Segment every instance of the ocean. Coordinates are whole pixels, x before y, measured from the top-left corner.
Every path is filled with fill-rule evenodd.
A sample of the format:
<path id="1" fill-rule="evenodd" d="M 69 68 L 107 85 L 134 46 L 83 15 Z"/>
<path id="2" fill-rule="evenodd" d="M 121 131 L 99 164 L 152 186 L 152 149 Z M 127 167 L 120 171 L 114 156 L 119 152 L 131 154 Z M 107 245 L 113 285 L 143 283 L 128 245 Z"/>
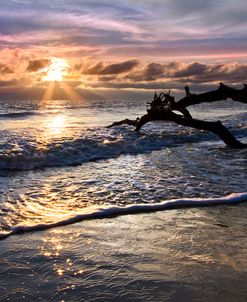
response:
<path id="1" fill-rule="evenodd" d="M 183 301 L 189 300 L 202 287 L 198 279 L 192 285 L 181 287 L 182 281 L 174 272 L 179 272 L 185 264 L 185 256 L 198 252 L 196 248 L 187 251 L 184 245 L 188 234 L 192 231 L 196 243 L 197 230 L 203 233 L 200 243 L 208 240 L 207 255 L 203 257 L 195 256 L 191 261 L 214 264 L 212 252 L 216 241 L 212 241 L 212 224 L 222 230 L 235 223 L 242 224 L 233 236 L 244 238 L 246 229 L 247 199 L 247 149 L 230 149 L 214 134 L 165 122 L 149 123 L 137 134 L 131 126 L 124 125 L 111 128 L 105 127 L 115 121 L 140 116 L 146 113 L 146 101 L 69 101 L 65 100 L 47 101 L 7 101 L 0 101 L 0 236 L 2 240 L 0 301 L 81 301 L 80 292 L 74 290 L 83 274 L 94 267 L 93 261 L 104 262 L 94 273 L 82 281 L 85 291 L 85 301 L 114 301 L 114 293 L 118 292 L 118 301 L 173 301 L 176 290 L 184 290 L 190 288 L 191 292 Z M 193 117 L 209 120 L 220 120 L 241 141 L 247 144 L 247 118 L 246 105 L 229 101 L 212 104 L 198 105 L 190 109 Z M 142 245 L 144 229 L 146 234 L 145 245 L 154 243 L 153 231 L 159 236 L 153 247 L 163 249 L 154 262 L 143 259 L 155 251 L 148 252 Z M 106 256 L 105 251 L 111 254 L 116 250 L 119 239 L 124 247 L 118 259 Z M 166 242 L 174 251 L 164 255 L 169 261 L 169 268 L 165 274 L 163 259 Z M 117 287 L 118 282 L 126 284 L 139 275 L 139 283 L 129 283 L 129 287 Z M 153 220 L 151 214 L 134 214 L 151 211 L 164 211 Z M 71 266 L 76 267 L 70 277 L 63 273 Z M 222 204 L 218 207 L 202 209 L 196 207 L 217 204 Z M 167 300 L 162 285 L 166 274 Z M 241 251 L 242 240 L 234 251 Z M 114 218 L 128 213 L 128 218 Z M 225 232 L 222 236 L 229 239 L 230 233 Z M 205 247 L 200 246 L 200 252 L 205 253 Z M 121 260 L 133 257 L 126 263 Z M 97 218 L 107 218 L 100 223 Z M 185 251 L 183 255 L 179 253 L 180 248 Z M 230 294 L 235 295 L 236 286 Z M 108 242 L 107 249 L 101 247 Z M 209 278 L 208 271 L 203 276 Z M 90 297 L 91 287 L 94 293 Z M 170 209 L 176 209 L 165 214 Z"/>
<path id="2" fill-rule="evenodd" d="M 131 126 L 118 126 L 109 129 L 105 127 L 118 120 L 140 116 L 146 112 L 146 103 L 130 101 L 114 102 L 107 101 L 89 102 L 71 102 L 63 100 L 55 101 L 2 101 L 0 105 L 0 188 L 1 192 L 0 209 L 0 235 L 7 234 L 20 225 L 24 228 L 41 224 L 52 224 L 63 221 L 81 214 L 94 212 L 96 207 L 118 207 L 142 204 L 151 204 L 163 202 L 171 199 L 192 198 L 218 198 L 234 193 L 243 193 L 247 191 L 247 154 L 245 149 L 241 150 L 227 148 L 221 140 L 212 134 L 170 123 L 160 122 L 148 124 L 137 134 Z M 212 120 L 221 120 L 242 142 L 247 142 L 247 115 L 245 105 L 228 102 L 223 104 L 219 102 L 216 106 L 209 105 L 199 106 L 191 111 L 194 117 Z"/>

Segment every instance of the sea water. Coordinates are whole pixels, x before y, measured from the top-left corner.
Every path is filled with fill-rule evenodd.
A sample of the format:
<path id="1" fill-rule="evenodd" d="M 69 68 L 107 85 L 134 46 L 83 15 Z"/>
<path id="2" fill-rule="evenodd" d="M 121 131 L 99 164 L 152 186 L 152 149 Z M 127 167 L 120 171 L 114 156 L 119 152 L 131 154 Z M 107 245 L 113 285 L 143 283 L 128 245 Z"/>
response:
<path id="1" fill-rule="evenodd" d="M 137 134 L 131 126 L 125 125 L 109 128 L 105 127 L 115 121 L 127 118 L 133 119 L 146 113 L 146 101 L 86 101 L 76 102 L 64 100 L 48 101 L 15 101 L 5 100 L 0 103 L 0 234 L 1 238 L 27 230 L 32 230 L 72 223 L 81 219 L 113 216 L 126 212 L 133 212 L 147 210 L 167 208 L 167 202 L 173 206 L 192 206 L 196 204 L 221 202 L 236 202 L 246 200 L 247 184 L 247 149 L 230 149 L 216 136 L 210 133 L 165 122 L 149 123 Z M 197 106 L 190 111 L 194 117 L 213 121 L 220 120 L 241 141 L 247 143 L 247 120 L 246 105 L 228 102 Z"/>
<path id="2" fill-rule="evenodd" d="M 111 128 L 105 127 L 117 120 L 140 117 L 146 110 L 145 102 L 126 101 L 70 102 L 65 100 L 51 101 L 7 101 L 1 101 L 0 112 L 0 231 L 0 293 L 0 301 L 52 301 L 56 302 L 69 301 L 158 301 L 246 301 L 247 246 L 246 235 L 247 193 L 246 177 L 247 149 L 238 150 L 229 148 L 213 134 L 164 122 L 149 123 L 137 134 L 131 126 L 124 125 Z M 194 117 L 215 121 L 220 119 L 240 141 L 247 143 L 246 105 L 224 102 L 200 106 L 190 109 Z M 149 211 L 158 211 L 152 215 Z"/>

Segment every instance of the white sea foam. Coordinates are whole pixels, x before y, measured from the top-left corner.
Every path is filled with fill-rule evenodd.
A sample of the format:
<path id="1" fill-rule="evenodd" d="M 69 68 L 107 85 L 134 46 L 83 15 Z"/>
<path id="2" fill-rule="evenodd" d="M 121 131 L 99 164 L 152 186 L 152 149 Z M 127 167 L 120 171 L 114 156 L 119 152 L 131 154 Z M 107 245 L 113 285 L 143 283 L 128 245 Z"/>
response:
<path id="1" fill-rule="evenodd" d="M 3 138 L 0 144 L 0 169 L 9 170 L 29 170 L 44 167 L 53 167 L 78 165 L 84 162 L 92 161 L 117 157 L 124 154 L 133 154 L 144 153 L 168 147 L 175 147 L 181 144 L 186 143 L 218 140 L 217 137 L 209 133 L 202 133 L 197 130 L 192 130 L 188 128 L 173 127 L 168 124 L 163 130 L 159 125 L 155 131 L 149 124 L 149 130 L 144 133 L 135 133 L 132 127 L 124 126 L 113 129 L 103 129 L 105 128 L 89 129 L 74 137 L 62 137 L 51 141 L 41 140 L 37 140 L 37 137 L 31 138 L 21 133 L 17 134 L 13 137 Z M 238 129 L 237 134 L 242 137 L 246 135 L 246 129 Z M 6 137 L 9 133 L 5 133 Z"/>
<path id="2" fill-rule="evenodd" d="M 221 205 L 235 205 L 240 203 L 247 202 L 247 191 L 242 193 L 233 193 L 229 195 L 224 197 L 214 198 L 202 198 L 180 199 L 175 199 L 169 200 L 159 203 L 143 204 L 131 205 L 124 207 L 117 206 L 103 207 L 97 207 L 88 208 L 86 213 L 78 214 L 74 216 L 60 220 L 56 222 L 52 223 L 42 223 L 31 225 L 19 225 L 12 227 L 8 233 L 0 233 L 0 240 L 8 237 L 12 235 L 22 234 L 27 232 L 40 231 L 56 227 L 64 226 L 83 221 L 87 220 L 113 218 L 118 216 L 134 214 L 169 210 L 176 209 L 184 209 L 194 207 L 201 207 Z"/>

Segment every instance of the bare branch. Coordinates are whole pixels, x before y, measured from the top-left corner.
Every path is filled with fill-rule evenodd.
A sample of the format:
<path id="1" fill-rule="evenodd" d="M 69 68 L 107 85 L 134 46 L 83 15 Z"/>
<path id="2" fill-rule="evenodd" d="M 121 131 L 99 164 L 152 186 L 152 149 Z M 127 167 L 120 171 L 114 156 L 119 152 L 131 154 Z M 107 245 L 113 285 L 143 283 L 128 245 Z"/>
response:
<path id="1" fill-rule="evenodd" d="M 133 126 L 137 126 L 139 119 L 138 117 L 136 120 L 125 119 L 120 121 L 114 122 L 110 125 L 105 128 L 110 128 L 116 126 L 122 125 L 125 124 Z"/>
<path id="2" fill-rule="evenodd" d="M 213 102 L 223 100 L 230 98 L 235 101 L 247 103 L 247 85 L 244 84 L 244 88 L 240 90 L 235 89 L 221 83 L 217 90 L 199 94 L 192 94 L 190 91 L 188 86 L 184 87 L 187 95 L 176 103 L 173 97 L 166 93 L 160 93 L 159 96 L 155 93 L 150 109 L 147 110 L 147 114 L 143 115 L 140 119 L 132 120 L 127 119 L 111 124 L 109 127 L 126 124 L 131 125 L 136 127 L 135 131 L 139 131 L 148 122 L 160 120 L 173 122 L 177 124 L 211 132 L 217 135 L 227 145 L 233 148 L 245 148 L 247 145 L 242 143 L 235 138 L 232 134 L 220 121 L 214 122 L 210 122 L 202 120 L 194 119 L 186 107 L 205 102 Z M 178 111 L 182 113 L 182 115 L 174 113 L 173 111 Z"/>
<path id="3" fill-rule="evenodd" d="M 188 87 L 185 88 L 186 92 L 186 96 L 178 101 L 175 105 L 179 108 L 184 108 L 193 105 L 205 102 L 213 102 L 222 100 L 231 99 L 238 102 L 247 103 L 247 85 L 245 84 L 244 83 L 244 88 L 239 90 L 228 86 L 222 83 L 220 83 L 220 87 L 216 90 L 200 94 L 191 94 Z"/>
<path id="4" fill-rule="evenodd" d="M 189 119 L 186 118 L 173 112 L 169 112 L 166 114 L 147 114 L 141 117 L 136 127 L 136 131 L 139 131 L 143 126 L 149 122 L 154 121 L 161 120 L 175 122 L 176 124 L 190 127 L 211 132 L 215 134 L 224 141 L 227 146 L 234 148 L 246 148 L 247 145 L 242 143 L 235 138 L 232 134 L 220 121 L 214 122 L 205 121 L 191 118 Z"/>

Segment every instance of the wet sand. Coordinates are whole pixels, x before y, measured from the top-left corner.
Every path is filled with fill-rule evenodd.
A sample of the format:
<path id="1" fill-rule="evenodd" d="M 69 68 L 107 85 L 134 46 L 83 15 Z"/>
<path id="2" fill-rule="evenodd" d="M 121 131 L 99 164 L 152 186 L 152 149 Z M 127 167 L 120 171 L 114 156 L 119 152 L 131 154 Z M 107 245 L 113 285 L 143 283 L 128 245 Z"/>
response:
<path id="1" fill-rule="evenodd" d="M 131 215 L 108 219 L 86 221 L 72 225 L 53 229 L 45 231 L 13 236 L 1 241 L 0 260 L 0 301 L 159 301 L 246 301 L 247 297 L 246 279 L 247 275 L 247 260 L 246 256 L 247 246 L 247 204 L 241 204 L 236 206 L 224 206 L 165 211 L 148 214 Z"/>

